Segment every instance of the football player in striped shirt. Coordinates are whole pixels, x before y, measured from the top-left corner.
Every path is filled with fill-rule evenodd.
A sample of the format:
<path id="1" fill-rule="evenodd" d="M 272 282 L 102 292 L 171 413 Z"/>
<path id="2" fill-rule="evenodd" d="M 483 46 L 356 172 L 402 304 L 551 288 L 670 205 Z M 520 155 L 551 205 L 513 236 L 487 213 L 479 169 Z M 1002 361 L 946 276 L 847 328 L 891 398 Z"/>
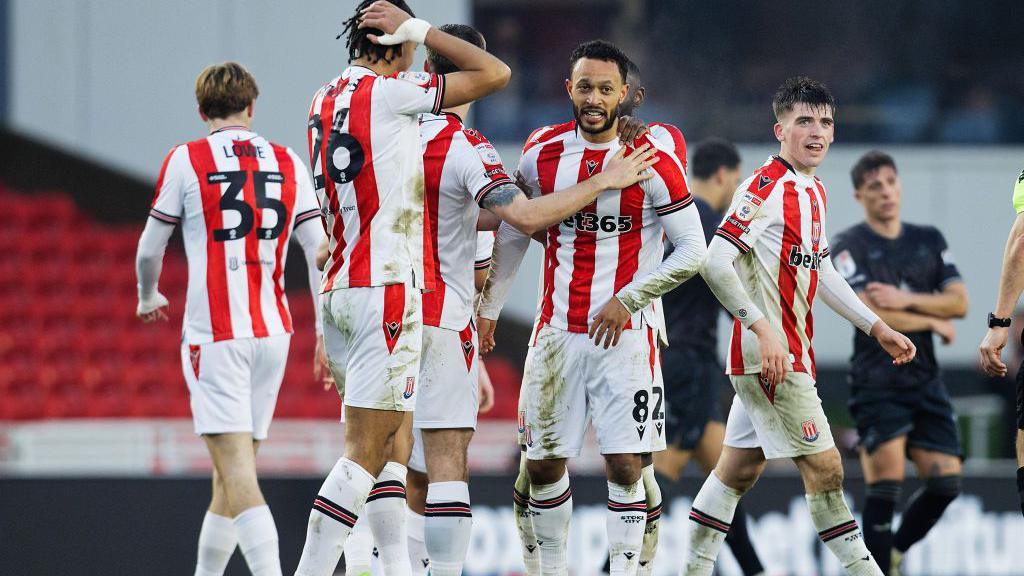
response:
<path id="1" fill-rule="evenodd" d="M 344 27 L 351 66 L 316 92 L 309 112 L 310 159 L 331 242 L 321 290 L 327 351 L 338 388 L 345 401 L 345 453 L 329 474 L 314 501 L 297 575 L 324 576 L 335 571 L 345 540 L 369 501 L 367 513 L 385 569 L 390 574 L 409 574 L 405 516 L 405 479 L 411 439 L 395 435 L 403 424 L 411 421 L 421 352 L 422 332 L 421 289 L 433 289 L 433 252 L 429 249 L 430 233 L 424 222 L 423 164 L 419 136 L 418 114 L 467 103 L 502 89 L 512 73 L 504 63 L 475 46 L 432 27 L 428 22 L 412 17 L 405 1 L 362 1 Z M 417 44 L 425 44 L 454 62 L 461 71 L 446 75 L 409 71 Z"/>
<path id="2" fill-rule="evenodd" d="M 579 454 L 588 420 L 592 421 L 607 465 L 609 495 L 607 521 L 612 574 L 636 574 L 647 514 L 646 495 L 641 476 L 640 453 L 650 452 L 653 423 L 650 417 L 659 399 L 652 397 L 656 318 L 651 301 L 696 273 L 705 252 L 703 234 L 686 185 L 683 165 L 668 148 L 645 134 L 624 147 L 617 137 L 618 109 L 626 97 L 627 57 L 616 46 L 601 40 L 581 44 L 570 57 L 570 77 L 565 86 L 574 108 L 575 121 L 536 130 L 528 139 L 518 169 L 522 181 L 534 196 L 560 195 L 570 187 L 600 174 L 617 150 L 649 144 L 658 150 L 651 180 L 605 192 L 573 216 L 548 229 L 540 310 L 522 383 L 527 399 L 525 422 L 532 526 L 541 551 L 540 574 L 566 574 L 566 542 L 573 505 L 565 461 Z M 490 278 L 485 286 L 479 313 L 482 334 L 493 335 L 493 326 L 531 238 L 503 223 L 497 237 Z M 678 247 L 671 256 L 662 262 L 664 233 Z"/>
<path id="3" fill-rule="evenodd" d="M 775 138 L 780 142 L 780 154 L 773 156 L 737 189 L 731 206 L 711 243 L 701 272 L 714 294 L 735 318 L 726 370 L 737 393 L 728 417 L 722 455 L 693 502 L 689 554 L 683 573 L 689 576 L 710 575 L 741 496 L 754 484 L 768 459 L 791 458 L 802 475 L 811 517 L 820 537 L 850 575 L 883 575 L 864 543 L 861 534 L 844 498 L 842 463 L 815 387 L 812 302 L 818 293 L 828 306 L 877 341 L 899 366 L 912 361 L 917 350 L 907 337 L 893 330 L 861 301 L 832 264 L 825 227 L 827 196 L 823 183 L 813 175 L 825 157 L 834 136 L 834 98 L 823 84 L 805 77 L 792 77 L 782 84 L 773 100 Z"/>
<path id="4" fill-rule="evenodd" d="M 306 255 L 314 304 L 319 300 L 319 275 L 315 265 L 316 247 L 324 236 L 317 200 L 305 166 L 292 150 L 266 140 L 250 129 L 258 90 L 254 77 L 240 64 L 230 62 L 206 68 L 195 81 L 199 112 L 210 130 L 208 137 L 174 147 L 163 163 L 149 219 L 140 239 L 136 261 L 139 291 L 138 315 L 146 322 L 166 318 L 167 299 L 156 290 L 164 251 L 175 226 L 181 224 L 189 270 L 181 353 L 185 379 L 189 388 L 195 431 L 204 438 L 213 461 L 213 496 L 200 532 L 196 576 L 216 576 L 222 574 L 236 545 L 240 547 L 253 575 L 281 575 L 276 526 L 258 485 L 254 461 L 257 447 L 267 435 L 283 375 L 293 326 L 284 290 L 284 270 L 288 240 L 294 236 Z M 319 311 L 317 315 L 318 355 L 315 371 L 325 375 Z"/>

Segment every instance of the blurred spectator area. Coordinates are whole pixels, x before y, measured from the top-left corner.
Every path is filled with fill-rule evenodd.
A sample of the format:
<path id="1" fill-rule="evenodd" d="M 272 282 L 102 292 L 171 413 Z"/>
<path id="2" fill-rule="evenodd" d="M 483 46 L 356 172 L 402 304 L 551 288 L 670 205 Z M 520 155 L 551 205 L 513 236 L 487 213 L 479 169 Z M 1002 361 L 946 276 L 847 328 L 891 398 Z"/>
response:
<path id="1" fill-rule="evenodd" d="M 564 85 L 571 51 L 581 41 L 602 37 L 617 43 L 641 68 L 648 98 L 638 116 L 678 124 L 691 141 L 714 135 L 745 143 L 764 140 L 764 123 L 771 118 L 770 97 L 783 78 L 802 73 L 828 83 L 838 101 L 839 136 L 843 142 L 919 142 L 987 143 L 1024 141 L 1024 83 L 1017 71 L 1024 54 L 1013 23 L 1024 15 L 1024 4 L 1007 0 L 991 0 L 981 4 L 967 0 L 865 0 L 860 2 L 788 3 L 729 0 L 710 5 L 700 0 L 611 0 L 532 2 L 521 0 L 475 0 L 474 21 L 487 38 L 488 49 L 508 62 L 515 73 L 508 89 L 481 102 L 474 124 L 492 140 L 521 141 L 534 127 L 566 120 L 571 112 Z"/>
<path id="2" fill-rule="evenodd" d="M 0 204 L 6 208 L 7 220 L 0 233 L 0 346 L 0 420 L 96 417 L 189 417 L 188 392 L 182 375 L 180 341 L 188 269 L 178 233 L 173 237 L 165 259 L 159 288 L 170 300 L 170 321 L 144 325 L 136 317 L 135 251 L 152 193 L 150 184 L 135 181 L 38 144 L 8 135 L 1 137 L 7 149 L 32 150 L 29 166 L 9 164 L 0 169 Z M 277 416 L 295 418 L 338 418 L 341 409 L 337 393 L 325 390 L 312 376 L 314 351 L 313 306 L 305 281 L 305 264 L 296 245 L 288 263 L 288 296 L 296 330 L 291 343 L 288 367 L 278 403 Z M 490 362 L 500 404 L 487 416 L 514 419 L 521 362 L 496 357 Z M 33 181 L 47 184 L 41 188 L 33 186 Z M 522 327 L 516 337 L 525 340 Z M 41 175 L 27 179 L 29 172 Z"/>

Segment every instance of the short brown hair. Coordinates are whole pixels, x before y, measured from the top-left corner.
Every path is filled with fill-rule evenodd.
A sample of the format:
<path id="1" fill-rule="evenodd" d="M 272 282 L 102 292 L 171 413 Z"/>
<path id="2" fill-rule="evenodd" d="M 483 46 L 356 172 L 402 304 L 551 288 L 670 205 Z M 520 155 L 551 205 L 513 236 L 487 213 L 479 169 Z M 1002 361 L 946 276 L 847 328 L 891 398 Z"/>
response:
<path id="1" fill-rule="evenodd" d="M 226 62 L 209 66 L 200 73 L 196 81 L 195 91 L 200 110 L 207 118 L 214 119 L 225 118 L 246 109 L 258 96 L 259 91 L 254 77 L 238 62 Z"/>
<path id="2" fill-rule="evenodd" d="M 897 171 L 894 159 L 889 155 L 875 149 L 864 154 L 853 167 L 851 171 L 851 178 L 855 189 L 859 189 L 866 181 L 869 174 L 885 166 L 891 167 L 894 172 Z"/>

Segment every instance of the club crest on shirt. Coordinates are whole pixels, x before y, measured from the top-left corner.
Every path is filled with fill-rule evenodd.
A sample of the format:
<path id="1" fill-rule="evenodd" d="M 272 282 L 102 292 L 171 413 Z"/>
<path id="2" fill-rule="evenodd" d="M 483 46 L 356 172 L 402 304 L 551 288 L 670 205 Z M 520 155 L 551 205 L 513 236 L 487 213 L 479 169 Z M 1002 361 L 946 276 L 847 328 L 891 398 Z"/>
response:
<path id="1" fill-rule="evenodd" d="M 410 376 L 406 378 L 406 383 L 404 391 L 402 395 L 404 399 L 408 399 L 413 396 L 415 387 L 415 376 Z"/>
<path id="2" fill-rule="evenodd" d="M 201 348 L 199 345 L 189 345 L 189 356 L 190 362 L 196 378 L 198 379 L 199 375 L 200 368 Z"/>
<path id="3" fill-rule="evenodd" d="M 810 419 L 803 422 L 801 426 L 802 436 L 806 442 L 813 442 L 817 440 L 820 434 L 813 419 Z"/>
<path id="4" fill-rule="evenodd" d="M 237 271 L 239 268 L 239 261 L 237 257 L 233 256 L 229 258 L 229 269 L 232 271 Z"/>

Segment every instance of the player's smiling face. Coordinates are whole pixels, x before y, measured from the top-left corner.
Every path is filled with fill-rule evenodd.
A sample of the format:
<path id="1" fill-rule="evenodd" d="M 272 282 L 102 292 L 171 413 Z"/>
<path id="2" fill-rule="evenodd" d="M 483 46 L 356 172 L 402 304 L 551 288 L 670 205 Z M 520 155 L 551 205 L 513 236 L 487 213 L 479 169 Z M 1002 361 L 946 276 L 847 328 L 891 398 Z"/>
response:
<path id="1" fill-rule="evenodd" d="M 799 170 L 811 173 L 824 159 L 830 145 L 834 138 L 834 121 L 832 109 L 827 106 L 814 106 L 801 102 L 795 104 L 792 110 L 785 113 L 775 126 L 776 137 L 781 143 L 781 155 Z"/>
<path id="2" fill-rule="evenodd" d="M 856 198 L 863 204 L 868 220 L 889 221 L 899 218 L 901 199 L 901 186 L 899 176 L 893 167 L 885 165 L 865 175 L 863 183 L 855 191 Z"/>
<path id="3" fill-rule="evenodd" d="M 628 86 L 623 83 L 618 66 L 615 62 L 587 58 L 583 58 L 577 61 L 571 72 L 571 78 L 566 81 L 566 87 L 573 104 L 574 116 L 580 129 L 585 133 L 596 135 L 608 132 L 614 137 L 614 128 L 619 106 L 625 98 Z"/>

